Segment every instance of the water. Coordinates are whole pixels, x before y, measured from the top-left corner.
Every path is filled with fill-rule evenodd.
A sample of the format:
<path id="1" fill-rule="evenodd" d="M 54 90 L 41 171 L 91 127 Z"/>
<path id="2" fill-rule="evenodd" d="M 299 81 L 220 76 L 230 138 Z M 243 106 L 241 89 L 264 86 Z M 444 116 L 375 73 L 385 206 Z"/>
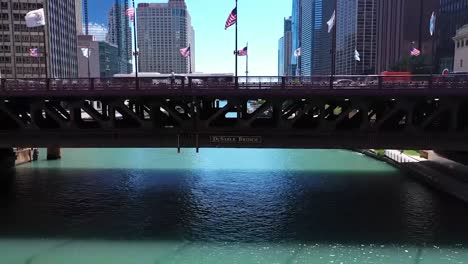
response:
<path id="1" fill-rule="evenodd" d="M 63 160 L 51 162 L 42 161 L 17 168 L 15 177 L 4 177 L 0 184 L 0 263 L 54 264 L 59 263 L 256 263 L 344 263 L 468 263 L 468 205 L 424 186 L 385 164 L 355 153 L 344 151 L 306 150 L 232 150 L 218 149 L 204 150 L 198 155 L 191 149 L 177 155 L 176 150 L 133 149 L 63 150 Z"/>

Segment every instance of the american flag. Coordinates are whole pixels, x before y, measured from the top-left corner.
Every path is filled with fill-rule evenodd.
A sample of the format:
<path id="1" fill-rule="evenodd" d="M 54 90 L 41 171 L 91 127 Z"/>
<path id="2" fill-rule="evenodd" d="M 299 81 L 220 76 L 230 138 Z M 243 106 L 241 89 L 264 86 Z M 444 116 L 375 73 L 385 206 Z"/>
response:
<path id="1" fill-rule="evenodd" d="M 39 49 L 37 48 L 30 48 L 29 51 L 29 55 L 32 57 L 38 57 L 39 55 Z"/>
<path id="2" fill-rule="evenodd" d="M 228 18 L 225 25 L 225 30 L 231 26 L 235 24 L 236 24 L 237 20 L 237 7 L 233 9 Z"/>
<path id="3" fill-rule="evenodd" d="M 191 53 L 191 50 L 190 45 L 189 47 L 183 48 L 180 49 L 180 52 L 182 56 L 186 58 L 187 57 L 189 57 Z"/>
<path id="4" fill-rule="evenodd" d="M 237 51 L 237 55 L 240 56 L 247 56 L 248 54 L 248 48 L 247 46 L 245 47 L 241 50 Z"/>
<path id="5" fill-rule="evenodd" d="M 410 51 L 410 55 L 413 56 L 419 56 L 421 53 L 421 51 L 415 48 L 412 48 Z"/>
<path id="6" fill-rule="evenodd" d="M 135 9 L 133 8 L 127 8 L 126 10 L 126 14 L 129 18 L 131 22 L 134 22 L 135 13 Z"/>

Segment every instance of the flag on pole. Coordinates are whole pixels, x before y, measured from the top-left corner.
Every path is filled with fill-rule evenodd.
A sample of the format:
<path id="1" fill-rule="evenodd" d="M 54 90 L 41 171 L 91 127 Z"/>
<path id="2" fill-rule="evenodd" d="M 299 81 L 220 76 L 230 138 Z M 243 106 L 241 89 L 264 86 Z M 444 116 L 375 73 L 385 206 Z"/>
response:
<path id="1" fill-rule="evenodd" d="M 44 10 L 43 8 L 35 10 L 34 10 L 27 13 L 25 17 L 26 25 L 29 28 L 43 26 L 46 24 Z"/>
<path id="2" fill-rule="evenodd" d="M 238 50 L 237 53 L 238 56 L 247 56 L 248 54 L 248 48 L 247 46 L 245 47 L 241 50 Z"/>
<path id="3" fill-rule="evenodd" d="M 37 48 L 30 48 L 29 51 L 29 55 L 32 57 L 39 57 L 39 49 Z"/>
<path id="4" fill-rule="evenodd" d="M 134 22 L 135 16 L 135 9 L 132 7 L 126 9 L 126 14 L 129 18 L 131 22 Z"/>
<path id="5" fill-rule="evenodd" d="M 299 48 L 295 50 L 294 55 L 296 57 L 300 57 L 301 55 L 301 49 L 299 46 Z"/>
<path id="6" fill-rule="evenodd" d="M 89 48 L 81 48 L 82 53 L 84 57 L 89 58 L 90 52 Z"/>
<path id="7" fill-rule="evenodd" d="M 354 57 L 356 61 L 361 61 L 359 51 L 358 53 L 357 49 L 355 49 L 355 53 Z"/>
<path id="8" fill-rule="evenodd" d="M 189 57 L 191 53 L 191 47 L 189 46 L 185 48 L 181 48 L 180 51 L 181 55 L 186 58 L 187 57 Z"/>
<path id="9" fill-rule="evenodd" d="M 330 19 L 327 23 L 328 27 L 328 33 L 330 33 L 333 28 L 335 24 L 336 16 L 336 11 L 334 11 Z"/>
<path id="10" fill-rule="evenodd" d="M 411 47 L 410 54 L 412 56 L 419 56 L 421 53 L 421 51 L 413 47 L 412 49 Z"/>
<path id="11" fill-rule="evenodd" d="M 237 7 L 233 9 L 228 18 L 225 25 L 225 30 L 235 24 L 236 24 L 237 20 Z"/>
<path id="12" fill-rule="evenodd" d="M 433 36 L 435 31 L 436 23 L 436 18 L 435 11 L 434 13 L 433 11 L 431 16 L 429 29 L 430 31 L 430 35 Z"/>

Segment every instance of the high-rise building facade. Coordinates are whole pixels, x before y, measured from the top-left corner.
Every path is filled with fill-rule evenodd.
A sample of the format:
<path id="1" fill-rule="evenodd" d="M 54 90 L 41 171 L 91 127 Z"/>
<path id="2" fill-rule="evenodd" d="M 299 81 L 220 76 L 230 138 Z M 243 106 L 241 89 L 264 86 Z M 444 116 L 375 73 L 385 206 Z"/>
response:
<path id="1" fill-rule="evenodd" d="M 284 54 L 285 53 L 284 46 L 284 37 L 281 37 L 278 41 L 278 76 L 285 76 L 284 65 L 285 65 Z"/>
<path id="2" fill-rule="evenodd" d="M 138 38 L 137 42 L 139 50 L 139 69 L 143 72 L 150 72 L 169 73 L 173 72 L 180 73 L 189 73 L 189 58 L 184 58 L 180 53 L 179 49 L 186 47 L 190 45 L 193 59 L 195 54 L 195 32 L 191 24 L 191 18 L 184 0 L 170 0 L 166 3 L 139 3 L 137 10 L 137 30 Z M 192 71 L 195 71 L 195 64 L 192 60 Z"/>
<path id="3" fill-rule="evenodd" d="M 439 70 L 448 69 L 453 71 L 455 46 L 454 46 L 452 38 L 456 35 L 456 31 L 464 25 L 468 23 L 468 0 L 440 0 L 440 6 L 437 32 L 437 65 Z"/>
<path id="4" fill-rule="evenodd" d="M 331 73 L 331 60 L 332 38 L 332 34 L 328 32 L 328 27 L 326 23 L 332 15 L 335 8 L 333 1 L 321 0 L 314 0 L 313 21 L 314 28 L 313 47 L 313 54 L 312 75 L 327 75 Z"/>
<path id="5" fill-rule="evenodd" d="M 464 73 L 468 72 L 468 24 L 464 25 L 464 26 L 457 30 L 457 35 L 453 38 L 454 42 L 455 49 L 454 60 L 454 72 L 464 72 Z"/>
<path id="6" fill-rule="evenodd" d="M 284 23 L 284 44 L 283 42 L 284 48 L 284 56 L 283 61 L 284 59 L 284 64 L 283 69 L 284 75 L 289 76 L 293 75 L 293 73 L 291 67 L 291 59 L 293 55 L 292 50 L 292 19 L 290 16 L 289 18 L 285 18 Z"/>
<path id="7" fill-rule="evenodd" d="M 337 23 L 336 59 L 336 74 L 341 75 L 366 74 L 374 74 L 376 71 L 375 67 L 377 51 L 377 40 L 376 36 L 377 22 L 377 0 L 338 0 Z M 360 53 L 360 61 L 355 59 L 355 49 Z"/>
<path id="8" fill-rule="evenodd" d="M 389 0 L 385 1 L 379 1 L 378 5 L 377 40 L 377 57 L 376 68 L 378 73 L 389 70 L 397 63 L 402 59 L 404 49 L 403 44 L 403 32 L 406 26 L 407 27 L 411 25 L 404 25 L 405 4 L 406 0 Z M 406 47 L 406 55 L 409 55 L 409 49 Z"/>
<path id="9" fill-rule="evenodd" d="M 88 35 L 91 35 L 95 41 L 108 41 L 108 29 L 105 25 L 94 23 L 89 23 L 88 26 Z"/>
<path id="10" fill-rule="evenodd" d="M 46 27 L 48 35 L 48 46 L 49 76 L 52 78 L 70 78 L 77 77 L 78 73 L 77 52 L 77 37 L 75 0 L 46 0 L 46 15 L 47 19 L 46 23 Z"/>
<path id="11" fill-rule="evenodd" d="M 378 73 L 390 70 L 404 58 L 410 56 L 410 49 L 414 47 L 419 49 L 427 64 L 433 64 L 435 67 L 437 63 L 433 63 L 433 47 L 437 46 L 437 34 L 430 36 L 429 23 L 433 11 L 437 16 L 436 29 L 441 28 L 445 22 L 438 16 L 439 0 L 388 0 L 386 1 L 378 1 L 377 44 L 377 57 L 376 68 Z"/>
<path id="12" fill-rule="evenodd" d="M 99 47 L 99 42 L 95 41 L 93 35 L 78 35 L 78 51 L 77 49 L 78 56 L 78 78 L 100 78 Z"/>
<path id="13" fill-rule="evenodd" d="M 84 34 L 83 33 L 83 0 L 75 0 L 75 6 L 76 24 L 76 30 L 78 35 Z"/>
<path id="14" fill-rule="evenodd" d="M 117 4 L 114 4 L 109 12 L 108 21 L 108 32 L 107 36 L 106 41 L 115 45 L 118 47 L 118 56 L 124 59 L 125 62 L 120 66 L 121 70 L 119 71 L 122 73 L 128 73 L 132 72 L 133 65 L 131 64 L 132 58 L 132 36 L 130 26 L 130 22 L 128 17 L 125 13 L 128 6 L 128 1 L 118 1 Z"/>
<path id="15" fill-rule="evenodd" d="M 51 0 L 47 1 L 45 7 L 42 0 L 32 0 L 28 1 L 16 0 L 0 0 L 0 74 L 6 78 L 42 78 L 46 76 L 46 71 L 45 66 L 48 65 L 47 70 L 49 77 L 56 78 L 71 78 L 78 76 L 77 53 L 77 40 L 75 0 Z M 46 27 L 27 28 L 24 19 L 27 12 L 44 7 L 46 18 Z M 30 55 L 30 49 L 37 49 L 39 56 L 35 57 Z M 47 45 L 44 45 L 44 34 L 46 38 Z M 47 57 L 47 65 L 45 60 Z"/>
<path id="16" fill-rule="evenodd" d="M 291 24 L 291 46 L 292 56 L 300 46 L 301 50 L 299 57 L 291 56 L 291 65 L 287 65 L 291 68 L 291 75 L 309 76 L 314 75 L 330 74 L 331 62 L 331 53 L 332 35 L 328 33 L 326 23 L 333 13 L 334 5 L 334 1 L 316 0 L 293 0 L 293 14 Z"/>
<path id="17" fill-rule="evenodd" d="M 96 41 L 93 35 L 80 35 L 78 38 L 78 44 L 79 48 L 78 52 L 79 74 L 79 78 L 106 78 L 113 77 L 114 74 L 121 73 L 120 66 L 125 60 L 118 55 L 118 46 L 105 41 Z M 80 49 L 84 46 L 85 50 Z"/>
<path id="18" fill-rule="evenodd" d="M 278 76 L 289 76 L 294 74 L 291 71 L 291 67 L 292 45 L 292 24 L 291 17 L 284 19 L 284 23 L 283 36 L 279 39 L 278 44 Z"/>
<path id="19" fill-rule="evenodd" d="M 292 42 L 291 40 L 292 46 L 291 50 L 292 54 L 296 54 L 296 50 L 300 49 L 302 45 L 301 42 L 301 37 L 302 23 L 301 12 L 302 0 L 293 0 L 292 11 L 291 22 Z M 297 56 L 293 55 L 291 58 L 291 72 L 293 76 L 299 76 L 302 74 L 301 69 L 301 56 Z"/>
<path id="20" fill-rule="evenodd" d="M 313 24 L 314 16 L 314 7 L 315 1 L 311 0 L 301 0 L 301 7 L 300 11 L 301 23 L 302 27 L 301 28 L 300 40 L 301 46 L 301 63 L 300 67 L 302 76 L 308 76 L 312 75 L 312 71 L 314 56 L 314 22 Z"/>

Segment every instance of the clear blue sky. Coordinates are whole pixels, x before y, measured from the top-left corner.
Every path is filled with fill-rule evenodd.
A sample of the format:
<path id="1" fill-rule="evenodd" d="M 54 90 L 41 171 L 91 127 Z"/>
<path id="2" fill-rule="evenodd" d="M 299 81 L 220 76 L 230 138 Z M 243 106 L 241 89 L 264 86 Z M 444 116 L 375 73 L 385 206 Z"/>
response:
<path id="1" fill-rule="evenodd" d="M 249 45 L 249 69 L 250 75 L 277 75 L 277 59 L 278 39 L 282 36 L 283 28 L 283 18 L 291 15 L 292 0 L 239 0 L 238 14 L 239 22 L 239 49 L 243 48 L 248 41 Z M 224 25 L 229 14 L 235 5 L 235 0 L 186 0 L 196 35 L 196 71 L 210 73 L 234 73 L 234 26 L 224 31 Z M 101 3 L 90 6 L 90 22 L 105 23 L 109 7 L 112 1 L 96 0 Z M 245 74 L 245 58 L 239 57 L 239 74 Z M 163 0 L 154 1 L 146 0 L 137 0 L 136 3 L 147 2 L 168 2 Z"/>

